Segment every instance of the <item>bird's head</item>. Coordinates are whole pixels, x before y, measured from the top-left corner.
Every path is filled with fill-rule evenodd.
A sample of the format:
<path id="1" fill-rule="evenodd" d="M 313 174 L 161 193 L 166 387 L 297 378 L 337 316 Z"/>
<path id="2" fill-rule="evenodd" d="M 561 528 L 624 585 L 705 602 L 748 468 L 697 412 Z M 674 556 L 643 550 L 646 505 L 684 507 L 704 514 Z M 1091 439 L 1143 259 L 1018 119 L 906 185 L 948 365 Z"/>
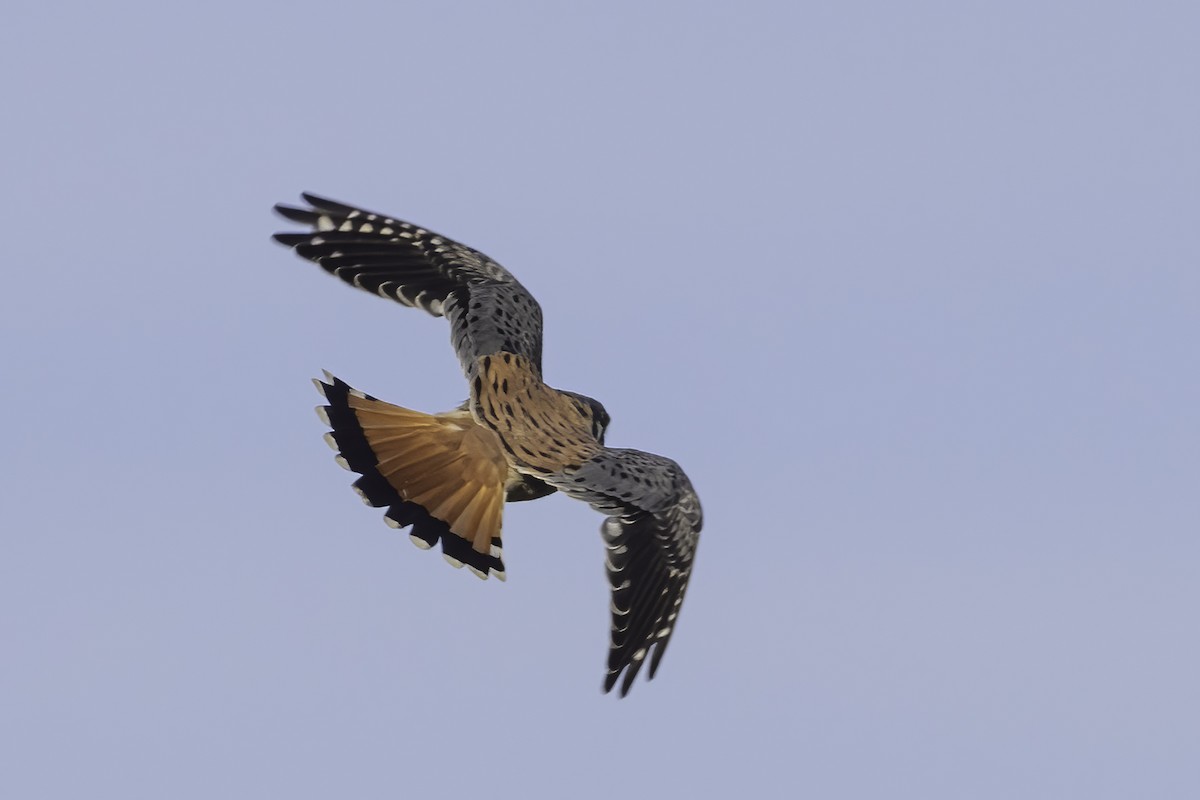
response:
<path id="1" fill-rule="evenodd" d="M 605 433 L 611 421 L 611 417 L 600 402 L 590 397 L 572 392 L 562 392 L 573 398 L 581 414 L 590 422 L 592 434 L 600 444 L 604 444 Z"/>

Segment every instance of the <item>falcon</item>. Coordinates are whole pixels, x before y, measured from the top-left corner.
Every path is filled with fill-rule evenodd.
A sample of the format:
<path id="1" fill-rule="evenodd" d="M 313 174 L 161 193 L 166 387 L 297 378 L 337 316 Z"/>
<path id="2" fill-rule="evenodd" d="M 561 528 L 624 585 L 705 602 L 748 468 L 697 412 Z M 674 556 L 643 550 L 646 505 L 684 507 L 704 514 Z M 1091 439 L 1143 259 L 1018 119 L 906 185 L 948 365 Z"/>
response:
<path id="1" fill-rule="evenodd" d="M 662 456 L 604 445 L 610 417 L 598 400 L 545 384 L 542 369 L 542 311 L 533 296 L 504 268 L 483 253 L 416 225 L 305 193 L 306 207 L 275 205 L 277 214 L 309 230 L 275 234 L 274 239 L 350 285 L 449 320 L 452 344 L 470 389 L 470 399 L 450 412 L 427 414 L 381 401 L 328 374 L 314 382 L 327 403 L 316 410 L 330 430 L 325 436 L 341 466 L 359 475 L 352 485 L 367 505 L 383 508 L 387 525 L 410 529 L 410 539 L 423 550 L 439 544 L 445 560 L 482 578 L 505 579 L 501 535 L 504 503 L 539 499 L 556 491 L 583 501 L 607 516 L 600 529 L 606 546 L 606 570 L 611 589 L 611 633 L 604 692 L 619 684 L 624 697 L 645 662 L 652 680 L 673 633 L 688 584 L 702 524 L 701 504 L 690 482 L 677 463 Z"/>

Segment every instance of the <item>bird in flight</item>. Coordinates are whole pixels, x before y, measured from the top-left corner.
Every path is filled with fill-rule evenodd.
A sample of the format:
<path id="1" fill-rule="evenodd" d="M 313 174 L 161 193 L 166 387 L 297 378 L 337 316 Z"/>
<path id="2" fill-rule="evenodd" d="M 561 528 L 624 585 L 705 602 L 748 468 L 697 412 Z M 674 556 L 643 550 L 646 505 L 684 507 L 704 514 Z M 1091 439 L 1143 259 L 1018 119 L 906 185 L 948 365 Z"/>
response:
<path id="1" fill-rule="evenodd" d="M 341 466 L 359 475 L 352 486 L 369 506 L 386 507 L 385 522 L 395 528 L 411 527 L 410 539 L 424 550 L 440 543 L 444 559 L 481 577 L 506 578 L 500 545 L 504 503 L 538 499 L 559 490 L 607 515 L 601 527 L 612 594 L 610 643 L 604 692 L 621 682 L 620 695 L 625 696 L 645 661 L 653 678 L 675 627 L 692 569 L 703 518 L 698 497 L 680 466 L 668 458 L 636 450 L 604 446 L 609 416 L 598 400 L 548 386 L 542 378 L 542 313 L 537 301 L 504 267 L 480 252 L 416 225 L 305 193 L 306 207 L 275 205 L 277 213 L 309 230 L 275 234 L 275 240 L 355 287 L 449 320 L 452 344 L 469 385 L 470 399 L 450 412 L 426 414 L 381 401 L 328 374 L 315 382 L 327 403 L 316 410 L 331 431 L 325 436 Z"/>

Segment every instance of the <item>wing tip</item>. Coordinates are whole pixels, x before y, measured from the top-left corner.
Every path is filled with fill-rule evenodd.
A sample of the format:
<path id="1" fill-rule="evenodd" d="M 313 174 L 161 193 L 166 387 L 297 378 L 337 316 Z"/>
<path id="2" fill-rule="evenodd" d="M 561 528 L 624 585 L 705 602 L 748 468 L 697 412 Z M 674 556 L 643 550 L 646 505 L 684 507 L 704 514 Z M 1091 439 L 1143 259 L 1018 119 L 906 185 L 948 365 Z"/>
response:
<path id="1" fill-rule="evenodd" d="M 624 698 L 628 695 L 640 671 L 645 655 L 645 648 L 641 648 L 635 656 L 616 668 L 608 668 L 603 687 L 604 694 L 610 693 L 619 681 L 618 697 Z M 654 669 L 647 674 L 647 681 L 652 680 L 654 676 Z"/>
<path id="2" fill-rule="evenodd" d="M 290 221 L 307 224 L 311 223 L 315 219 L 316 215 L 313 209 L 307 209 L 282 203 L 277 203 L 272 208 L 276 214 Z"/>

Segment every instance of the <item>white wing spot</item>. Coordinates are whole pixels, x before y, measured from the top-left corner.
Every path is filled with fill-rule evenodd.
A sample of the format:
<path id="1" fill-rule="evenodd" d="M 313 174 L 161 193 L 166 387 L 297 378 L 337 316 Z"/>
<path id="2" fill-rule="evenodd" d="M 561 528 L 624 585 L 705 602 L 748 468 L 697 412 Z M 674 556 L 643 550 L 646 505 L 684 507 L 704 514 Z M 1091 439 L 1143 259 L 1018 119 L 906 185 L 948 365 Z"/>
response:
<path id="1" fill-rule="evenodd" d="M 372 233 L 374 230 L 374 226 L 369 223 L 365 223 L 359 226 L 359 233 Z"/>
<path id="2" fill-rule="evenodd" d="M 334 222 L 332 218 L 326 215 L 318 216 L 315 227 L 319 231 L 331 231 L 335 229 Z"/>

